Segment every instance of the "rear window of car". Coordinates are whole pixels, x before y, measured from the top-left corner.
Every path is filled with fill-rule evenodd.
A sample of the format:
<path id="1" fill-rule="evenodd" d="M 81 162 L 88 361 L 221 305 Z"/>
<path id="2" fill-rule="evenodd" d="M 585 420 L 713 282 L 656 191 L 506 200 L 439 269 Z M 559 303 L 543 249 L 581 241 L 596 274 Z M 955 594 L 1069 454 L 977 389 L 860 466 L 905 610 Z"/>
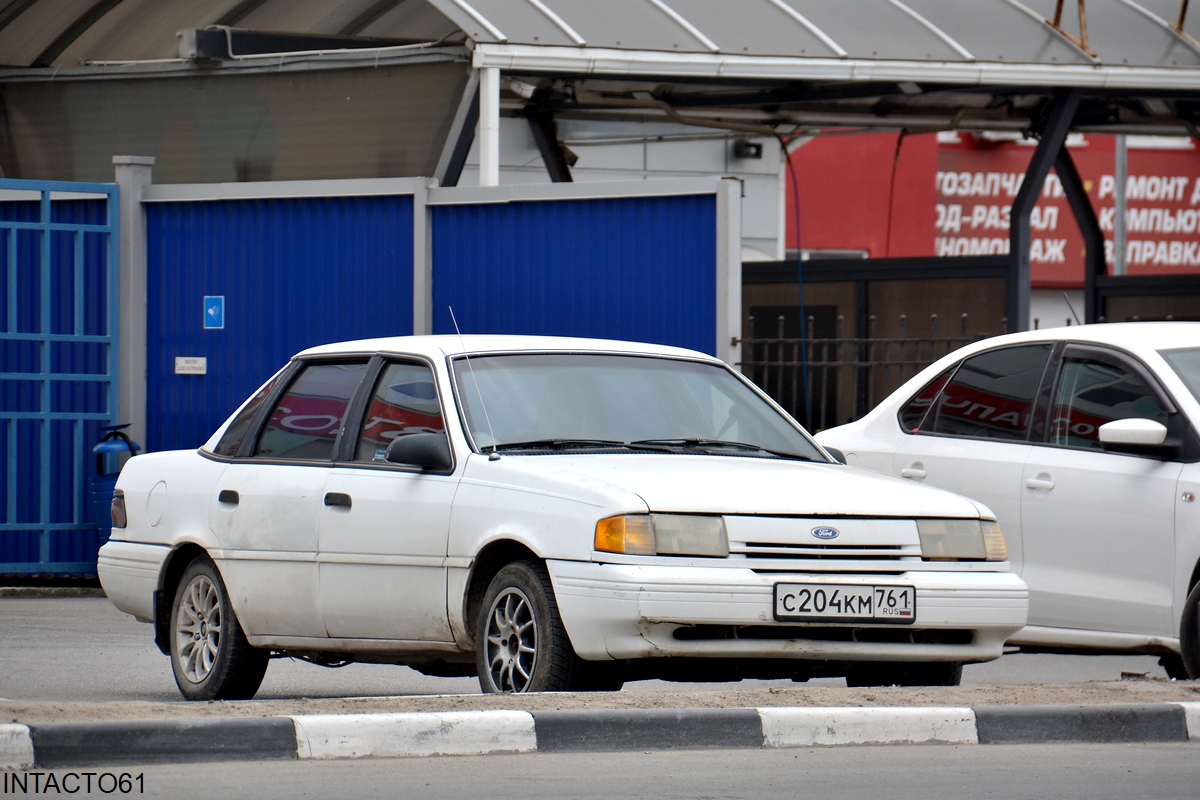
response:
<path id="1" fill-rule="evenodd" d="M 1002 348 L 985 352 L 964 360 L 938 396 L 920 428 L 920 432 L 1006 441 L 1025 440 L 1033 414 L 1037 393 L 1051 349 L 1049 343 Z M 926 393 L 924 389 L 914 400 Z"/>

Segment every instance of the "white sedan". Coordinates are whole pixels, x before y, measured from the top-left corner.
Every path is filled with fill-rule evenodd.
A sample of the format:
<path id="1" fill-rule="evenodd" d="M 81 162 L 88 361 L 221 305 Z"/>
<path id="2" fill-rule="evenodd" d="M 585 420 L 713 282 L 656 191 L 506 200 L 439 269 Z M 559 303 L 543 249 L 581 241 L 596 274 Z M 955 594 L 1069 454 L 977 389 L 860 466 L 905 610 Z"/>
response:
<path id="1" fill-rule="evenodd" d="M 842 450 L 850 463 L 965 494 L 992 507 L 1004 529 L 1014 569 L 1025 579 L 1030 591 L 1029 625 L 1011 639 L 1029 651 L 1156 653 L 1172 678 L 1200 678 L 1200 371 L 1200 323 L 1168 322 L 1091 325 L 1000 336 L 964 347 L 926 368 L 858 422 L 821 432 L 816 438 L 824 445 Z"/>
<path id="2" fill-rule="evenodd" d="M 100 551 L 98 569 L 105 591 L 118 608 L 148 622 L 187 699 L 244 698 L 255 694 L 272 655 L 328 664 L 362 661 L 406 664 L 433 675 L 478 675 L 484 692 L 618 689 L 626 679 L 662 677 L 698 680 L 844 675 L 853 683 L 956 684 L 964 663 L 992 660 L 1027 619 L 1026 585 L 1009 570 L 1003 535 L 989 510 L 971 500 L 838 464 L 747 380 L 713 357 L 665 346 L 576 339 L 471 336 L 390 338 L 317 347 L 299 354 L 240 408 L 199 450 L 147 454 L 131 459 L 121 473 L 113 505 L 113 537 Z"/>

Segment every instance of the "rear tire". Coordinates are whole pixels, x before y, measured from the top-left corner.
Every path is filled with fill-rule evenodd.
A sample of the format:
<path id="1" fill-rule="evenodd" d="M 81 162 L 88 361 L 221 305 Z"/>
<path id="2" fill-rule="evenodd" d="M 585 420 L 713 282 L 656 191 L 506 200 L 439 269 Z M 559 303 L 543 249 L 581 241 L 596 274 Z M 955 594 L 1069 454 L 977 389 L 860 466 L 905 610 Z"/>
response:
<path id="1" fill-rule="evenodd" d="M 1180 636 L 1182 664 L 1188 679 L 1194 680 L 1200 678 L 1200 582 L 1193 588 L 1186 599 L 1181 621 Z"/>
<path id="2" fill-rule="evenodd" d="M 612 664 L 582 661 L 574 651 L 560 617 L 549 576 L 542 564 L 532 561 L 521 561 L 506 565 L 494 577 L 482 601 L 476 627 L 476 659 L 481 690 L 486 693 L 518 693 L 560 691 L 586 691 L 619 690 L 624 680 Z"/>
<path id="3" fill-rule="evenodd" d="M 185 570 L 176 590 L 170 616 L 170 656 L 176 683 L 186 700 L 235 700 L 252 698 L 262 683 L 269 660 L 269 652 L 250 647 L 230 604 L 226 588 L 213 562 L 205 555 L 192 561 Z"/>
<path id="4" fill-rule="evenodd" d="M 959 662 L 881 662 L 861 665 L 850 672 L 846 677 L 847 686 L 852 688 L 898 686 L 959 686 L 961 682 L 963 664 Z"/>

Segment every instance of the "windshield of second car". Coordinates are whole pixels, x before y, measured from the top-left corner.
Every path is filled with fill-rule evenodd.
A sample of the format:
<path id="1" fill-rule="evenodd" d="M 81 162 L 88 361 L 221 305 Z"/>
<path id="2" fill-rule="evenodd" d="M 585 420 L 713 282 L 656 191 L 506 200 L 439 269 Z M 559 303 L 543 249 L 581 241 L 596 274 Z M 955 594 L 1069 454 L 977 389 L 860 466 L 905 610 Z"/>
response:
<path id="1" fill-rule="evenodd" d="M 1194 396 L 1200 401 L 1200 348 L 1185 348 L 1175 350 L 1159 351 L 1162 355 L 1183 381 Z"/>
<path id="2" fill-rule="evenodd" d="M 793 425 L 724 366 L 694 361 L 624 355 L 543 353 L 458 358 L 453 362 L 456 386 L 469 432 L 479 449 L 602 447 L 608 446 L 643 451 L 662 450 L 760 456 L 781 456 L 826 461 L 820 450 Z"/>

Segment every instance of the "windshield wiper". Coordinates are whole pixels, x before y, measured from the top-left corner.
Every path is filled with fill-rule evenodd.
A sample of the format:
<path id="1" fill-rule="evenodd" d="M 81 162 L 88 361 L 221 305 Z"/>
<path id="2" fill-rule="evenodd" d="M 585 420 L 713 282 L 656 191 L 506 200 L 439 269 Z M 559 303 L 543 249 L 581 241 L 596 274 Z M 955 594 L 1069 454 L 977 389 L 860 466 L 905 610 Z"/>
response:
<path id="1" fill-rule="evenodd" d="M 616 440 L 577 438 L 548 438 L 543 439 L 515 442 L 506 442 L 482 448 L 485 452 L 493 450 L 501 451 L 508 450 L 537 449 L 548 449 L 561 450 L 577 448 L 587 448 L 610 447 L 629 448 L 628 443 Z"/>
<path id="2" fill-rule="evenodd" d="M 665 449 L 684 449 L 725 448 L 751 452 L 759 452 L 783 458 L 807 461 L 817 461 L 814 458 L 793 452 L 779 451 L 748 443 L 708 438 L 693 437 L 651 439 L 631 441 L 629 445 L 637 447 L 661 447 Z"/>

